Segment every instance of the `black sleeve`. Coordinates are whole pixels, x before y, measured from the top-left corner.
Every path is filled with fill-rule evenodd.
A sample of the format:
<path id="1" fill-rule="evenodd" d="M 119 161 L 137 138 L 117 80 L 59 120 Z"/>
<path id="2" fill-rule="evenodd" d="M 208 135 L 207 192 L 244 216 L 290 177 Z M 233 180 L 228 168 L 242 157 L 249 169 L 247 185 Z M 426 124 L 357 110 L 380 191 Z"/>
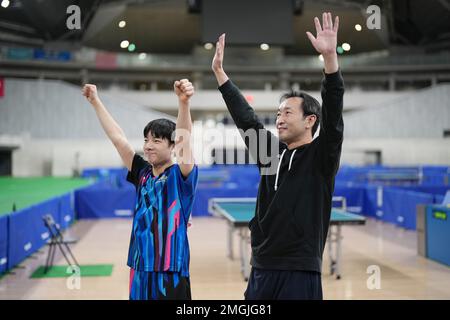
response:
<path id="1" fill-rule="evenodd" d="M 279 141 L 277 137 L 273 135 L 270 131 L 266 130 L 256 115 L 253 109 L 248 103 L 237 87 L 230 79 L 218 88 L 235 123 L 248 149 L 250 154 L 256 161 L 259 168 L 269 166 L 274 159 L 278 159 L 277 157 L 280 151 L 284 147 Z"/>
<path id="2" fill-rule="evenodd" d="M 319 140 L 319 154 L 321 161 L 323 173 L 328 176 L 336 174 L 338 170 L 343 140 L 343 134 L 344 126 L 342 113 L 343 109 L 344 82 L 340 70 L 331 74 L 324 74 L 324 78 L 322 82 L 321 94 L 322 98 L 322 117 L 320 125 Z"/>
<path id="3" fill-rule="evenodd" d="M 127 178 L 125 179 L 135 185 L 136 189 L 138 187 L 139 183 L 140 176 L 143 169 L 149 166 L 150 164 L 146 161 L 139 155 L 135 154 L 133 158 L 132 164 L 131 171 L 128 171 Z"/>

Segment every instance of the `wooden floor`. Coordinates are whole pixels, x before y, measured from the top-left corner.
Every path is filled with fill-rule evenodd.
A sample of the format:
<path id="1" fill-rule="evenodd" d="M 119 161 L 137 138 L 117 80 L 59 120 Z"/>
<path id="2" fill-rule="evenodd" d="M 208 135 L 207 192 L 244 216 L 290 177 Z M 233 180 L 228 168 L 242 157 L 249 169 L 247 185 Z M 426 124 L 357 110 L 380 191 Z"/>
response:
<path id="1" fill-rule="evenodd" d="M 369 220 L 366 226 L 349 226 L 344 228 L 342 279 L 336 280 L 328 274 L 328 255 L 324 253 L 323 291 L 325 299 L 450 299 L 450 268 L 418 256 L 416 252 L 416 232 L 403 230 L 379 221 Z M 131 224 L 131 220 L 121 219 L 109 220 L 83 220 L 76 223 L 70 230 L 70 235 L 79 238 L 79 242 L 72 246 L 74 253 L 81 264 L 114 264 L 113 274 L 109 277 L 81 278 L 81 289 L 68 289 L 65 279 L 29 279 L 30 274 L 40 265 L 44 264 L 47 248 L 24 261 L 21 268 L 15 269 L 13 274 L 7 275 L 0 280 L 0 299 L 128 299 L 128 284 L 129 270 L 126 263 Z M 194 299 L 242 299 L 246 284 L 241 277 L 239 259 L 232 261 L 226 258 L 226 223 L 220 218 L 193 218 L 193 225 L 189 231 L 191 251 L 191 276 L 192 294 Z M 381 289 L 368 290 L 367 283 L 369 276 L 366 269 L 372 265 L 379 266 L 381 273 Z M 63 260 L 58 261 L 63 265 Z"/>

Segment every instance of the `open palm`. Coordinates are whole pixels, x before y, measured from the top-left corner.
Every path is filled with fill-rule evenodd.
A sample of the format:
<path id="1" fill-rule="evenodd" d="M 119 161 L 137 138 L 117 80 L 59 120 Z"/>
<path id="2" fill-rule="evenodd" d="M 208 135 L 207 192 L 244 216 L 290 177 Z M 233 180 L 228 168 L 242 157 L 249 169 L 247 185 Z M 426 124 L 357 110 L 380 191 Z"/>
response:
<path id="1" fill-rule="evenodd" d="M 334 26 L 331 13 L 323 13 L 322 18 L 322 27 L 319 20 L 316 16 L 314 19 L 316 30 L 316 37 L 314 37 L 308 30 L 307 35 L 313 46 L 317 51 L 323 55 L 333 54 L 336 53 L 337 39 L 337 33 L 339 25 L 339 18 L 337 15 L 335 18 Z"/>
<path id="2" fill-rule="evenodd" d="M 224 52 L 225 46 L 225 34 L 222 34 L 219 38 L 216 44 L 216 49 L 214 57 L 212 63 L 212 70 L 215 71 L 221 70 L 223 67 Z"/>

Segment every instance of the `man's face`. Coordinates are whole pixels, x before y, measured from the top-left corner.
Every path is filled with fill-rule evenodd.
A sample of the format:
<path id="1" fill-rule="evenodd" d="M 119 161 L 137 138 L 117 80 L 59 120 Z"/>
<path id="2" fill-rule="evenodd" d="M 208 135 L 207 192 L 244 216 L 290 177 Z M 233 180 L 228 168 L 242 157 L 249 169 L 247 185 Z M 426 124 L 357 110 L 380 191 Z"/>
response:
<path id="1" fill-rule="evenodd" d="M 306 116 L 308 117 L 303 117 L 303 110 L 301 106 L 303 99 L 299 97 L 292 97 L 285 100 L 280 104 L 277 115 L 276 125 L 280 141 L 288 144 L 297 140 L 307 133 L 312 127 L 315 122 L 316 116 L 312 115 Z"/>
<path id="2" fill-rule="evenodd" d="M 170 145 L 167 139 L 160 138 L 156 138 L 152 136 L 150 131 L 147 136 L 144 140 L 144 147 L 143 145 L 144 154 L 150 164 L 154 166 L 159 166 L 164 164 L 170 161 L 173 148 L 173 145 Z"/>

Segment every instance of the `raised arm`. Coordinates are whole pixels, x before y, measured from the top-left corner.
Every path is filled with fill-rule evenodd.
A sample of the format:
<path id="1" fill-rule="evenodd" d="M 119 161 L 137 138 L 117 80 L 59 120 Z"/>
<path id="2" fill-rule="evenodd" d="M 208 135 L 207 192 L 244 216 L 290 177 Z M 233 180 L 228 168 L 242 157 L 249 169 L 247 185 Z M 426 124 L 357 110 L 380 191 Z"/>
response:
<path id="1" fill-rule="evenodd" d="M 223 68 L 224 51 L 225 45 L 225 34 L 222 34 L 216 43 L 216 49 L 214 57 L 212 63 L 212 69 L 216 77 L 219 86 L 222 86 L 229 79 Z"/>
<path id="2" fill-rule="evenodd" d="M 194 88 L 191 82 L 185 78 L 179 81 L 175 81 L 174 86 L 174 91 L 178 97 L 179 107 L 176 128 L 176 151 L 178 163 L 182 174 L 186 179 L 194 167 L 194 161 L 191 143 L 192 121 L 190 112 L 189 99 L 194 95 Z"/>
<path id="3" fill-rule="evenodd" d="M 270 131 L 266 130 L 254 111 L 240 91 L 238 87 L 229 79 L 223 68 L 225 41 L 225 34 L 221 34 L 216 44 L 216 51 L 212 63 L 212 68 L 218 83 L 220 91 L 232 118 L 240 132 L 249 152 L 256 161 L 259 167 L 267 167 L 272 164 L 279 152 L 280 148 L 280 144 L 278 138 L 273 135 Z"/>
<path id="4" fill-rule="evenodd" d="M 214 73 L 224 100 L 231 115 L 238 128 L 243 130 L 254 129 L 261 129 L 264 127 L 257 118 L 252 107 L 249 104 L 236 85 L 234 85 L 225 72 L 223 66 L 225 42 L 225 34 L 222 34 L 217 41 L 215 54 L 212 63 L 212 69 Z"/>
<path id="5" fill-rule="evenodd" d="M 100 122 L 106 134 L 113 144 L 117 150 L 124 164 L 130 172 L 131 170 L 132 163 L 135 152 L 130 144 L 127 139 L 123 131 L 108 111 L 101 101 L 98 95 L 96 86 L 91 84 L 87 84 L 83 87 L 82 92 L 89 102 L 93 107 Z"/>
<path id="6" fill-rule="evenodd" d="M 337 16 L 333 25 L 331 13 L 323 13 L 321 26 L 318 17 L 314 19 L 317 34 L 315 38 L 309 31 L 307 35 L 315 49 L 322 54 L 324 61 L 324 78 L 322 82 L 321 94 L 322 98 L 322 120 L 320 125 L 319 142 L 321 146 L 321 150 L 320 154 L 324 171 L 327 175 L 335 175 L 338 169 L 342 146 L 344 125 L 342 116 L 343 106 L 344 84 L 339 68 L 336 50 L 339 21 Z"/>

